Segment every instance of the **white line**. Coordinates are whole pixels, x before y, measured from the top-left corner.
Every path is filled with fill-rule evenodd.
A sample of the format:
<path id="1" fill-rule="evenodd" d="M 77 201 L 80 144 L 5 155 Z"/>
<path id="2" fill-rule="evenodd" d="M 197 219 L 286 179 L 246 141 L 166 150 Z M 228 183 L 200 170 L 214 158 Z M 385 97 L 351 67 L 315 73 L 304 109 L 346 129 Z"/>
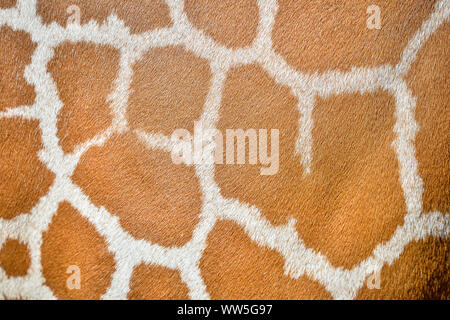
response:
<path id="1" fill-rule="evenodd" d="M 232 220 L 241 226 L 254 242 L 278 251 L 285 258 L 285 274 L 297 278 L 303 274 L 322 283 L 335 299 L 353 299 L 369 274 L 396 260 L 409 242 L 431 236 L 449 238 L 450 214 L 436 212 L 422 215 L 422 202 L 423 182 L 418 174 L 414 148 L 414 140 L 418 127 L 414 119 L 415 100 L 401 78 L 408 70 L 418 51 L 429 37 L 449 17 L 449 0 L 443 0 L 438 3 L 434 12 L 410 41 L 396 67 L 387 65 L 370 68 L 355 68 L 348 72 L 332 71 L 314 75 L 299 73 L 273 51 L 270 37 L 277 9 L 276 1 L 258 0 L 260 14 L 257 37 L 250 47 L 232 50 L 216 43 L 191 24 L 183 10 L 183 1 L 167 0 L 174 24 L 172 28 L 157 29 L 137 35 L 130 35 L 129 30 L 122 21 L 112 14 L 102 26 L 93 21 L 82 26 L 72 25 L 64 28 L 56 24 L 46 26 L 36 17 L 35 0 L 18 0 L 17 9 L 0 10 L 0 23 L 28 32 L 38 45 L 25 72 L 25 79 L 36 87 L 36 103 L 32 106 L 25 106 L 0 113 L 0 118 L 21 117 L 39 120 L 44 148 L 39 153 L 39 157 L 56 176 L 55 180 L 47 195 L 43 196 L 29 213 L 22 214 L 11 220 L 0 219 L 0 246 L 9 238 L 19 239 L 28 245 L 31 253 L 31 266 L 27 276 L 10 279 L 0 268 L 0 294 L 12 298 L 54 298 L 42 275 L 41 252 L 42 233 L 47 229 L 61 201 L 69 201 L 96 229 L 104 238 L 117 263 L 110 287 L 104 295 L 104 299 L 125 299 L 129 290 L 129 283 L 134 266 L 143 262 L 179 270 L 182 280 L 186 283 L 191 299 L 209 299 L 207 287 L 202 278 L 199 264 L 210 232 L 218 219 Z M 202 210 L 191 240 L 181 248 L 166 248 L 146 241 L 134 239 L 121 228 L 118 218 L 102 207 L 96 207 L 78 186 L 69 179 L 84 152 L 94 145 L 103 145 L 111 135 L 127 131 L 126 112 L 134 64 L 148 49 L 181 44 L 188 50 L 210 61 L 213 77 L 200 121 L 205 128 L 215 128 L 220 115 L 221 98 L 228 69 L 233 66 L 257 62 L 279 83 L 290 87 L 297 99 L 302 117 L 299 121 L 299 134 L 296 152 L 300 154 L 306 171 L 312 166 L 312 112 L 315 97 L 342 93 L 374 91 L 382 88 L 394 95 L 396 103 L 396 124 L 394 130 L 397 136 L 393 144 L 399 162 L 401 183 L 407 208 L 404 226 L 399 226 L 390 240 L 376 247 L 371 256 L 350 270 L 333 267 L 324 255 L 305 246 L 295 228 L 295 220 L 291 219 L 287 225 L 273 227 L 257 208 L 235 200 L 223 198 L 215 181 L 213 164 L 197 164 L 195 168 L 202 193 Z M 73 154 L 64 154 L 59 144 L 56 125 L 58 113 L 62 106 L 56 86 L 45 67 L 54 54 L 53 49 L 67 39 L 74 42 L 83 41 L 109 45 L 121 51 L 119 75 L 114 81 L 114 91 L 108 96 L 114 118 L 111 127 L 77 147 Z M 137 131 L 138 138 L 149 146 L 170 152 L 175 147 L 166 136 Z M 212 154 L 214 150 L 213 144 L 207 151 Z"/>

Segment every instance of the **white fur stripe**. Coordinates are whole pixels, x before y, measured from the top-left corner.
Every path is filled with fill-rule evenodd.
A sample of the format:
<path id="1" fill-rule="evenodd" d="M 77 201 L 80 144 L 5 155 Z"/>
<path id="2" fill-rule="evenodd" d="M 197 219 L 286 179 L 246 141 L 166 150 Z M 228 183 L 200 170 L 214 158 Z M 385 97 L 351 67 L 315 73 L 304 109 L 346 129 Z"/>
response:
<path id="1" fill-rule="evenodd" d="M 355 68 L 348 72 L 332 71 L 312 75 L 298 72 L 273 51 L 270 37 L 277 9 L 276 0 L 258 1 L 260 12 L 258 34 L 250 47 L 233 50 L 220 45 L 192 26 L 183 10 L 183 1 L 167 0 L 174 26 L 130 36 L 129 30 L 119 18 L 112 14 L 102 26 L 93 21 L 81 26 L 71 25 L 65 28 L 56 24 L 44 25 L 36 15 L 36 1 L 19 0 L 17 8 L 0 10 L 0 25 L 6 24 L 17 30 L 25 30 L 38 45 L 25 72 L 26 81 L 35 86 L 36 100 L 34 106 L 25 106 L 0 113 L 0 118 L 22 117 L 39 120 L 44 148 L 39 153 L 39 158 L 57 176 L 49 191 L 27 215 L 20 215 L 11 220 L 0 219 L 0 248 L 7 238 L 19 239 L 28 245 L 31 253 L 31 266 L 26 277 L 10 278 L 0 268 L 0 293 L 12 298 L 54 298 L 42 275 L 41 253 L 42 233 L 46 231 L 61 201 L 68 201 L 86 218 L 106 240 L 109 250 L 115 255 L 116 267 L 111 284 L 103 299 L 125 299 L 129 290 L 129 283 L 134 266 L 142 262 L 155 264 L 179 270 L 182 280 L 188 285 L 190 297 L 196 299 L 208 299 L 209 295 L 198 265 L 206 245 L 208 235 L 218 219 L 232 220 L 242 226 L 251 239 L 262 245 L 278 251 L 285 258 L 285 274 L 297 278 L 303 274 L 320 282 L 337 300 L 354 298 L 368 274 L 381 269 L 383 265 L 395 261 L 408 243 L 428 236 L 449 237 L 450 214 L 436 212 L 423 215 L 422 210 L 422 180 L 418 174 L 414 146 L 414 141 L 418 126 L 414 119 L 415 101 L 402 78 L 425 42 L 449 17 L 449 0 L 441 0 L 437 5 L 435 11 L 411 40 L 403 53 L 401 60 L 397 66 L 384 65 L 372 68 Z M 312 108 L 316 96 L 326 97 L 332 94 L 373 91 L 382 88 L 394 95 L 396 103 L 396 139 L 393 144 L 399 162 L 401 183 L 407 207 L 405 223 L 396 230 L 389 242 L 377 246 L 370 257 L 350 270 L 333 267 L 325 256 L 305 246 L 295 229 L 293 219 L 285 226 L 272 226 L 256 207 L 231 199 L 223 198 L 214 180 L 214 164 L 199 164 L 195 166 L 202 193 L 202 211 L 191 240 L 181 248 L 167 248 L 141 240 L 135 240 L 121 228 L 118 219 L 104 208 L 94 206 L 87 195 L 69 179 L 84 152 L 94 145 L 102 145 L 114 133 L 128 130 L 125 117 L 133 66 L 148 49 L 180 44 L 191 52 L 210 61 L 213 77 L 201 119 L 204 128 L 215 128 L 220 114 L 221 97 L 227 72 L 232 66 L 258 62 L 277 82 L 290 88 L 299 101 L 299 109 L 303 118 L 299 120 L 299 141 L 296 148 L 307 171 L 312 163 Z M 98 136 L 82 144 L 71 154 L 64 154 L 58 143 L 56 121 L 63 102 L 59 100 L 56 85 L 45 67 L 54 54 L 54 48 L 67 40 L 75 42 L 84 41 L 112 46 L 121 52 L 120 70 L 109 98 L 114 117 L 113 125 Z M 160 135 L 147 135 L 137 131 L 138 136 L 150 146 L 170 151 L 169 139 Z"/>

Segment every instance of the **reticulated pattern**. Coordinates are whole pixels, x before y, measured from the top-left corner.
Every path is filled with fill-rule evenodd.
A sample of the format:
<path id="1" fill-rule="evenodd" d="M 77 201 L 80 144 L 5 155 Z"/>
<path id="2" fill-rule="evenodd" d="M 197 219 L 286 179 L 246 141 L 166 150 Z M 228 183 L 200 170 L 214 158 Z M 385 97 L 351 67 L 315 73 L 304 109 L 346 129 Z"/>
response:
<path id="1" fill-rule="evenodd" d="M 109 250 L 115 255 L 116 267 L 111 284 L 102 299 L 126 299 L 133 268 L 141 263 L 150 263 L 178 270 L 193 299 L 208 299 L 209 295 L 198 266 L 206 245 L 207 236 L 219 219 L 234 221 L 241 226 L 254 242 L 278 251 L 285 259 L 285 274 L 296 279 L 304 274 L 320 283 L 337 299 L 349 299 L 355 297 L 367 276 L 396 260 L 409 242 L 424 238 L 429 235 L 446 238 L 450 235 L 450 214 L 437 212 L 423 214 L 422 205 L 423 182 L 418 173 L 414 142 L 418 127 L 413 115 L 416 101 L 403 78 L 423 44 L 450 16 L 449 0 L 440 0 L 431 15 L 408 43 L 397 65 L 383 65 L 372 68 L 353 68 L 350 72 L 331 71 L 320 74 L 299 73 L 272 49 L 271 33 L 277 10 L 277 0 L 258 0 L 259 23 L 256 37 L 250 47 L 231 49 L 218 44 L 198 30 L 188 21 L 182 0 L 166 0 L 174 26 L 132 35 L 129 29 L 116 15 L 111 15 L 105 23 L 100 25 L 93 21 L 83 25 L 70 24 L 65 28 L 56 24 L 44 25 L 41 18 L 36 15 L 36 0 L 19 0 L 15 8 L 0 10 L 0 26 L 6 24 L 14 29 L 26 31 L 37 45 L 30 64 L 25 68 L 25 77 L 28 83 L 35 86 L 36 98 L 34 104 L 8 109 L 0 114 L 0 118 L 20 117 L 39 120 L 42 133 L 43 149 L 39 151 L 39 158 L 56 176 L 48 193 L 42 197 L 31 211 L 9 220 L 0 219 L 0 248 L 8 238 L 18 239 L 27 245 L 31 253 L 31 265 L 26 276 L 11 278 L 0 268 L 0 294 L 13 298 L 55 299 L 42 274 L 41 255 L 42 234 L 46 231 L 60 203 L 66 200 L 85 217 L 106 240 Z M 132 67 L 148 49 L 177 45 L 209 61 L 213 76 L 200 120 L 204 128 L 216 128 L 224 83 L 230 67 L 258 62 L 278 83 L 290 88 L 298 103 L 300 113 L 297 151 L 307 172 L 312 162 L 312 113 L 315 97 L 326 97 L 332 94 L 362 92 L 372 92 L 379 89 L 385 90 L 394 96 L 396 104 L 395 140 L 393 144 L 399 164 L 400 178 L 407 209 L 404 224 L 397 229 L 388 243 L 379 243 L 370 257 L 349 270 L 333 267 L 324 255 L 306 247 L 295 229 L 293 218 L 287 225 L 274 227 L 261 214 L 259 210 L 235 199 L 223 198 L 214 179 L 214 164 L 194 164 L 202 195 L 202 211 L 191 240 L 182 247 L 167 248 L 145 241 L 135 239 L 121 228 L 118 219 L 102 207 L 95 207 L 83 192 L 70 178 L 83 154 L 92 146 L 104 144 L 112 134 L 129 131 L 125 116 L 131 80 L 133 76 Z M 108 45 L 120 51 L 120 69 L 109 99 L 114 118 L 111 126 L 104 132 L 75 148 L 74 152 L 65 155 L 58 142 L 57 133 L 57 114 L 63 106 L 55 84 L 46 67 L 54 54 L 54 48 L 65 41 L 80 42 Z M 135 131 L 136 136 L 152 148 L 170 151 L 181 146 L 173 144 L 168 136 Z M 215 147 L 211 139 L 204 139 L 211 156 Z"/>

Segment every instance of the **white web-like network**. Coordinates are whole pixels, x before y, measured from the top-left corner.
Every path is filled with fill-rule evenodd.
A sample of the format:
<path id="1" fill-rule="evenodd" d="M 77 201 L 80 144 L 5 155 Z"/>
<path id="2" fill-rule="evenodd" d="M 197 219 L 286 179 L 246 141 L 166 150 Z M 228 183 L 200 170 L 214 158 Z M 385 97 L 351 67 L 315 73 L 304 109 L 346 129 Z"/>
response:
<path id="1" fill-rule="evenodd" d="M 450 234 L 450 214 L 437 212 L 422 214 L 423 182 L 418 172 L 414 141 L 418 126 L 413 116 L 416 102 L 403 78 L 421 47 L 450 15 L 449 0 L 442 0 L 436 3 L 434 11 L 410 40 L 396 66 L 386 65 L 370 68 L 353 68 L 350 72 L 330 71 L 315 75 L 300 73 L 290 66 L 272 48 L 271 34 L 277 10 L 277 0 L 258 0 L 259 22 L 256 37 L 250 47 L 230 49 L 216 43 L 188 21 L 182 0 L 167 0 L 173 26 L 138 34 L 130 34 L 129 28 L 114 13 L 101 25 L 94 21 L 82 25 L 72 24 L 63 27 L 55 23 L 46 26 L 36 12 L 36 0 L 18 0 L 16 7 L 0 10 L 0 26 L 7 25 L 14 29 L 26 31 L 37 46 L 24 75 L 27 82 L 35 87 L 36 99 L 33 105 L 12 108 L 0 113 L 0 118 L 20 117 L 39 120 L 43 144 L 38 157 L 56 176 L 47 194 L 40 199 L 31 211 L 9 220 L 0 219 L 0 248 L 7 239 L 17 239 L 26 244 L 30 250 L 31 262 L 27 275 L 20 277 L 8 277 L 0 267 L 0 297 L 40 299 L 55 299 L 54 295 L 46 284 L 42 273 L 41 254 L 42 234 L 46 231 L 61 202 L 67 201 L 85 217 L 105 239 L 109 250 L 114 254 L 116 268 L 110 285 L 102 299 L 126 299 L 133 268 L 140 263 L 154 264 L 178 270 L 193 299 L 210 299 L 208 289 L 202 278 L 199 266 L 208 235 L 219 219 L 230 220 L 240 225 L 252 240 L 281 254 L 285 262 L 284 268 L 286 276 L 297 278 L 303 275 L 319 282 L 337 299 L 350 299 L 355 297 L 368 275 L 380 271 L 384 264 L 390 264 L 398 257 L 409 242 L 431 236 L 448 238 Z M 90 147 L 103 144 L 111 135 L 129 130 L 125 116 L 133 73 L 132 67 L 151 48 L 180 45 L 186 50 L 209 61 L 213 76 L 200 121 L 204 129 L 214 129 L 218 120 L 223 88 L 229 68 L 257 62 L 279 84 L 290 87 L 292 93 L 297 99 L 300 113 L 298 138 L 296 148 L 306 172 L 309 172 L 312 161 L 312 113 L 315 97 L 341 93 L 368 92 L 383 89 L 393 95 L 396 105 L 394 130 L 396 137 L 392 145 L 397 155 L 401 182 L 407 210 L 403 225 L 398 227 L 389 241 L 378 245 L 369 257 L 349 270 L 333 267 L 324 255 L 306 247 L 296 230 L 293 217 L 286 225 L 272 226 L 256 207 L 245 204 L 236 199 L 224 199 L 214 179 L 214 164 L 202 163 L 194 165 L 202 194 L 202 211 L 191 240 L 181 247 L 168 248 L 142 240 L 137 240 L 121 228 L 118 218 L 102 207 L 96 207 L 82 189 L 71 181 L 71 177 L 81 157 Z M 54 54 L 54 48 L 66 41 L 108 45 L 120 51 L 120 69 L 112 92 L 108 98 L 114 122 L 107 130 L 77 147 L 73 153 L 65 154 L 60 147 L 57 135 L 57 117 L 62 106 L 56 86 L 46 66 Z M 150 148 L 158 148 L 169 152 L 178 147 L 166 136 L 135 131 L 136 136 Z M 206 150 L 212 155 L 215 146 L 212 140 L 205 136 Z"/>

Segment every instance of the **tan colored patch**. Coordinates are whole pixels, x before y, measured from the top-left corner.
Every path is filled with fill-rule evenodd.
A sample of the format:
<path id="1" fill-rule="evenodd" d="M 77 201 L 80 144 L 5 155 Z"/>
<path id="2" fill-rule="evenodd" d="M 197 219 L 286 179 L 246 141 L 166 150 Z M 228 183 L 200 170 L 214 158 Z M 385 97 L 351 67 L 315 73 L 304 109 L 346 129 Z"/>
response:
<path id="1" fill-rule="evenodd" d="M 449 254 L 450 250 L 450 240 L 434 238 L 427 238 L 426 240 L 422 240 L 408 244 L 399 258 L 391 266 L 385 265 L 380 273 L 380 289 L 369 289 L 365 284 L 358 294 L 357 299 L 389 299 L 410 300 L 414 299 L 426 300 L 431 299 L 450 300 L 449 278 L 450 262 Z"/>
<path id="2" fill-rule="evenodd" d="M 375 2 L 371 0 L 352 0 L 348 1 L 334 0 L 322 0 L 311 2 L 299 2 L 288 0 L 280 0 L 273 32 L 273 43 L 275 51 L 281 54 L 289 63 L 301 71 L 310 73 L 321 72 L 332 69 L 350 70 L 352 66 L 374 66 L 387 63 L 396 64 L 409 40 L 420 27 L 424 21 L 432 12 L 434 1 L 426 1 L 408 0 L 402 1 L 380 0 Z M 375 4 L 379 6 L 381 13 L 381 30 L 369 29 L 366 23 L 371 14 L 366 13 L 368 7 Z"/>
<path id="3" fill-rule="evenodd" d="M 349 268 L 369 256 L 376 245 L 389 240 L 397 227 L 403 223 L 406 207 L 399 179 L 398 161 L 392 145 L 395 138 L 393 131 L 395 107 L 394 99 L 385 92 L 380 91 L 373 94 L 357 94 L 338 96 L 325 100 L 319 100 L 313 113 L 315 123 L 313 133 L 314 140 L 312 174 L 304 181 L 316 198 L 307 205 L 305 212 L 310 212 L 308 221 L 302 222 L 300 234 L 306 242 L 313 243 L 325 253 L 332 263 Z"/>
<path id="4" fill-rule="evenodd" d="M 416 138 L 416 155 L 418 162 L 419 173 L 424 182 L 423 207 L 425 213 L 437 210 L 443 213 L 450 213 L 450 132 L 449 128 L 450 120 L 450 91 L 450 80 L 448 72 L 450 68 L 448 54 L 450 47 L 448 38 L 450 33 L 450 24 L 446 23 L 433 35 L 419 52 L 416 60 L 412 65 L 411 70 L 408 74 L 406 79 L 415 97 L 417 97 L 416 118 L 420 128 Z"/>
<path id="5" fill-rule="evenodd" d="M 48 69 L 56 83 L 60 98 L 64 105 L 59 114 L 57 123 L 58 131 L 57 135 L 60 140 L 60 144 L 65 152 L 72 152 L 77 145 L 93 137 L 108 128 L 112 121 L 112 117 L 107 98 L 114 88 L 114 81 L 117 76 L 119 60 L 119 52 L 107 46 L 98 46 L 82 42 L 83 43 L 65 43 L 59 46 L 55 50 L 54 58 L 48 63 Z"/>
<path id="6" fill-rule="evenodd" d="M 115 267 L 114 256 L 109 252 L 104 239 L 97 233 L 96 229 L 67 202 L 61 203 L 57 212 L 53 218 L 48 230 L 43 235 L 43 241 L 41 249 L 41 255 L 43 270 L 43 274 L 46 280 L 45 284 L 49 286 L 58 299 L 99 299 L 106 291 L 110 283 Z M 67 285 L 67 279 L 75 274 L 72 270 L 67 271 L 70 266 L 77 266 L 80 271 L 81 280 L 80 285 L 80 289 L 69 289 Z"/>
<path id="7" fill-rule="evenodd" d="M 280 133 L 280 167 L 278 173 L 270 176 L 260 176 L 260 165 L 216 165 L 216 180 L 224 195 L 257 206 L 273 224 L 285 224 L 290 216 L 297 219 L 297 230 L 308 247 L 312 247 L 326 255 L 334 265 L 349 268 L 368 256 L 379 242 L 389 240 L 398 225 L 402 223 L 406 210 L 399 180 L 397 160 L 393 149 L 394 99 L 384 92 L 362 95 L 358 94 L 335 96 L 325 100 L 318 99 L 313 111 L 313 158 L 311 174 L 305 175 L 299 157 L 295 153 L 299 114 L 296 107 L 296 102 L 287 89 L 279 86 L 258 68 L 253 66 L 232 70 L 226 83 L 220 120 L 218 127 L 223 133 L 227 128 L 258 129 L 278 129 Z"/>
<path id="8" fill-rule="evenodd" d="M 38 158 L 38 153 L 42 146 L 39 125 L 37 121 L 31 121 L 15 119 L 0 119 L 0 213 L 0 217 L 4 219 L 11 219 L 22 213 L 28 213 L 38 201 L 43 196 L 47 193 L 54 179 L 54 174 L 48 170 Z"/>
<path id="9" fill-rule="evenodd" d="M 42 0 L 38 0 L 37 7 L 37 14 L 42 16 L 44 23 L 48 24 L 55 22 L 65 27 L 69 18 L 75 13 L 72 11 L 67 12 L 68 8 L 74 5 L 80 7 L 80 24 L 88 23 L 91 19 L 103 24 L 110 15 L 114 14 L 118 16 L 133 33 L 138 33 L 164 27 L 169 27 L 172 23 L 169 14 L 169 9 L 163 0 L 138 0 L 128 1 L 118 0 L 96 1 L 74 0 L 60 0 L 56 1 Z"/>
<path id="10" fill-rule="evenodd" d="M 34 86 L 28 84 L 24 77 L 25 66 L 31 63 L 31 57 L 36 46 L 31 40 L 30 35 L 22 31 L 15 31 L 5 25 L 0 28 L 0 57 L 2 57 L 0 65 L 0 112 L 10 108 L 17 107 L 23 105 L 30 105 L 34 103 L 35 97 Z"/>
<path id="11" fill-rule="evenodd" d="M 112 214 L 117 215 L 123 228 L 136 238 L 148 240 L 166 246 L 181 246 L 191 238 L 193 230 L 198 221 L 198 215 L 201 210 L 200 192 L 194 169 L 183 165 L 174 165 L 168 152 L 148 149 L 136 139 L 135 135 L 130 133 L 113 137 L 102 147 L 93 147 L 83 156 L 72 180 L 79 185 L 90 198 L 95 205 L 104 207 Z"/>
<path id="12" fill-rule="evenodd" d="M 242 47 L 251 45 L 252 41 L 256 37 L 259 15 L 257 4 L 254 0 L 239 1 L 231 0 L 187 0 L 185 3 L 185 12 L 196 28 L 200 29 L 215 40 L 229 47 Z"/>
<path id="13" fill-rule="evenodd" d="M 186 286 L 182 281 L 178 271 L 158 266 L 154 266 L 142 264 L 134 268 L 134 270 L 130 282 L 130 291 L 128 294 L 127 298 L 131 300 L 184 300 L 189 299 L 188 290 Z"/>
<path id="14" fill-rule="evenodd" d="M 331 299 L 330 295 L 322 285 L 303 276 L 296 280 L 284 275 L 284 262 L 282 257 L 276 252 L 264 247 L 259 246 L 248 237 L 239 226 L 231 222 L 218 222 L 208 237 L 207 246 L 200 262 L 200 268 L 207 287 L 212 299 L 316 299 Z"/>
<path id="15" fill-rule="evenodd" d="M 16 1 L 18 0 L 0 0 L 0 8 L 2 9 L 6 9 L 14 7 L 16 5 Z"/>
<path id="16" fill-rule="evenodd" d="M 211 75 L 209 65 L 205 60 L 196 57 L 192 54 L 185 51 L 180 47 L 169 47 L 150 50 L 134 67 L 134 75 L 131 87 L 131 93 L 129 101 L 128 120 L 133 129 L 138 129 L 171 135 L 175 129 L 184 129 L 193 130 L 194 120 L 199 120 L 210 84 Z"/>
<path id="17" fill-rule="evenodd" d="M 11 277 L 24 276 L 26 275 L 31 263 L 31 260 L 27 246 L 17 240 L 7 240 L 3 245 L 0 251 L 0 267 L 5 271 L 7 275 Z"/>

